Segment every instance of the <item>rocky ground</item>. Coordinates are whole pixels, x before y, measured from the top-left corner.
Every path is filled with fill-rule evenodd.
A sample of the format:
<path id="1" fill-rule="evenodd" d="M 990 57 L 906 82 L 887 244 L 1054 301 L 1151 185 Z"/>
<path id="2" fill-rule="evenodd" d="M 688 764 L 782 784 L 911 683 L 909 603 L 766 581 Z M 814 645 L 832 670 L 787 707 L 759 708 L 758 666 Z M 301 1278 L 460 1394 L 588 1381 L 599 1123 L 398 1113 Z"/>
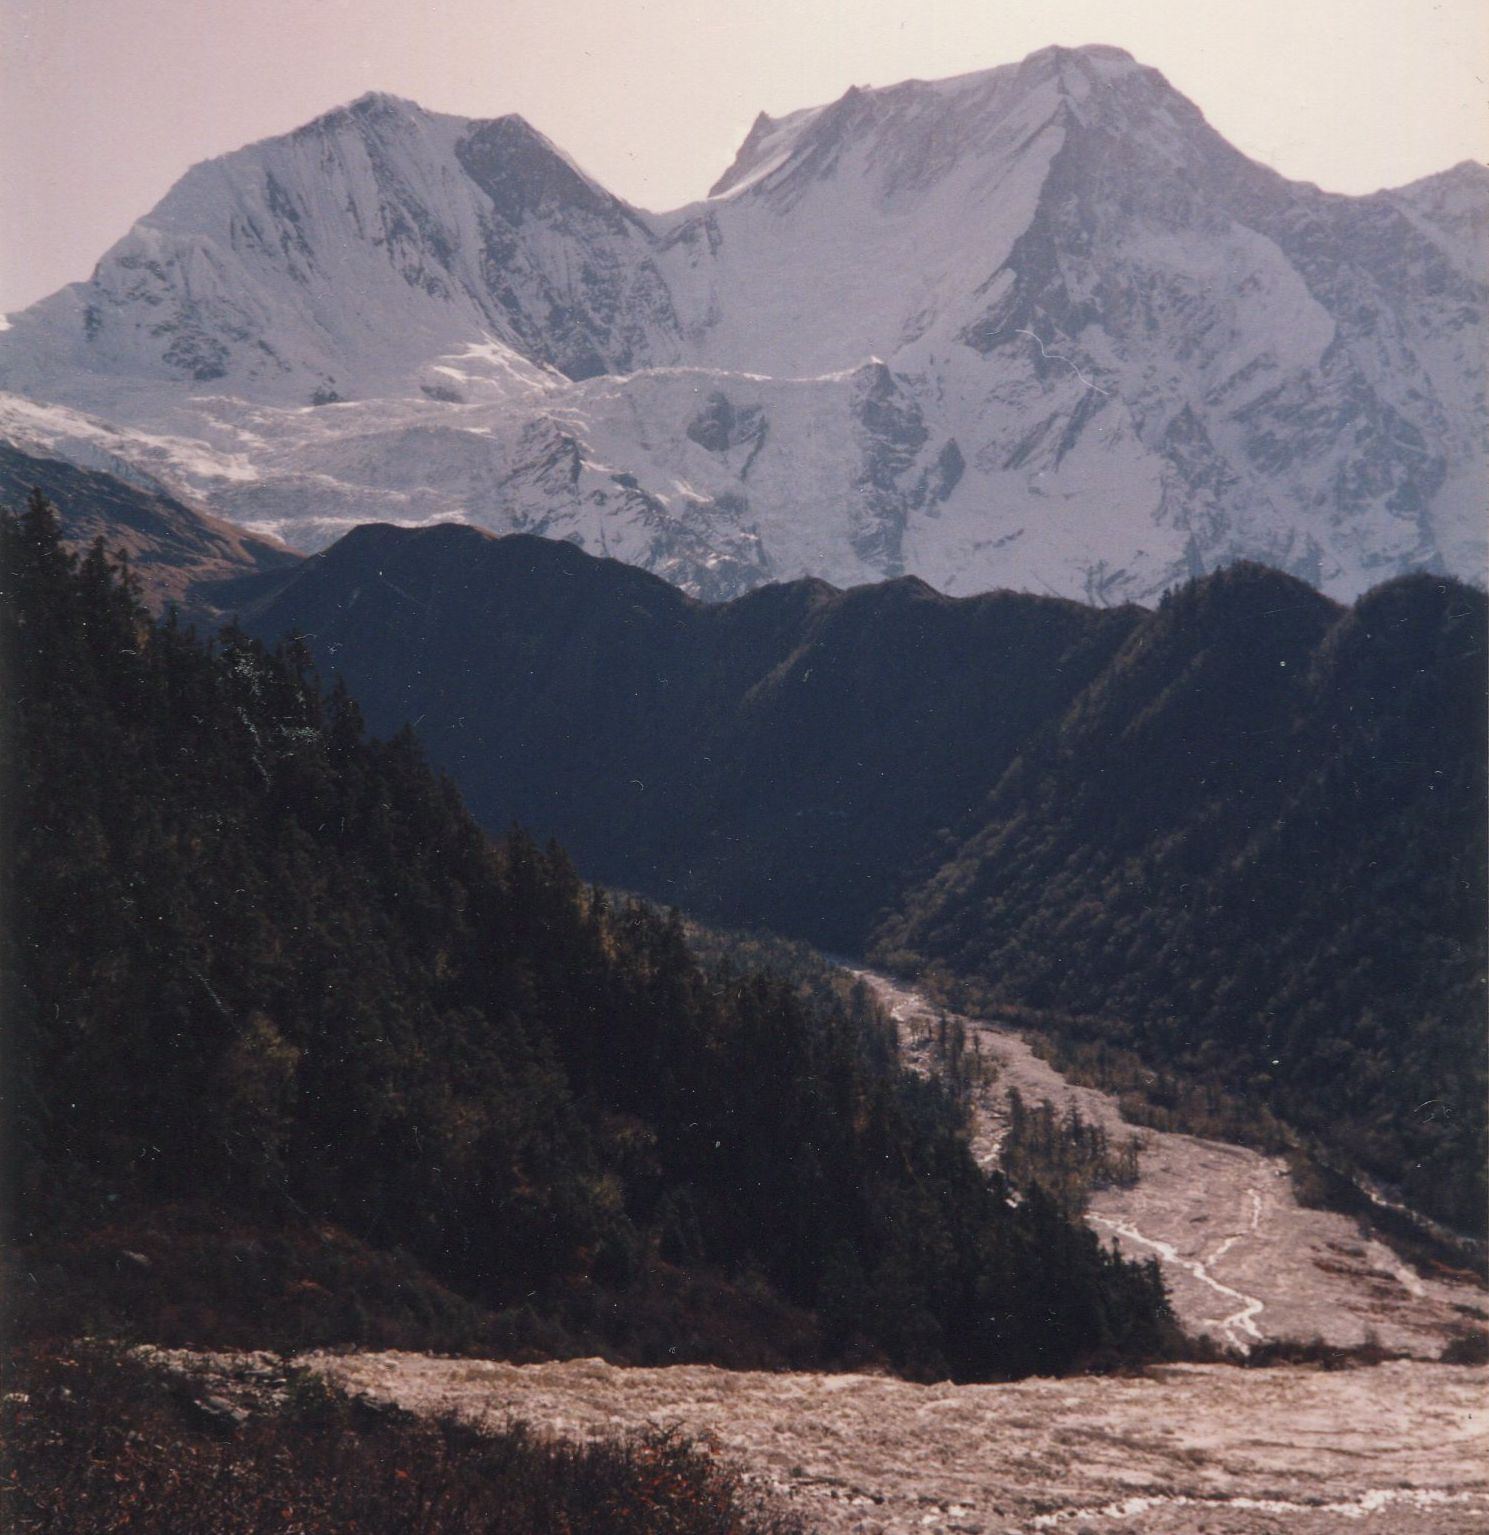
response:
<path id="1" fill-rule="evenodd" d="M 1099 1231 L 1116 1237 L 1129 1257 L 1159 1256 L 1178 1318 L 1187 1330 L 1245 1350 L 1265 1340 L 1311 1340 L 1352 1347 L 1374 1337 L 1386 1349 L 1434 1359 L 1448 1340 L 1489 1319 L 1489 1295 L 1471 1276 L 1413 1269 L 1351 1217 L 1299 1206 L 1283 1160 L 1223 1142 L 1144 1129 L 1134 1133 L 1108 1094 L 1071 1084 L 1033 1051 L 1017 1032 L 993 1023 L 964 1018 L 960 1021 L 997 1071 L 974 1102 L 974 1147 L 984 1165 L 995 1164 L 1006 1115 L 1006 1091 L 1015 1087 L 1030 1105 L 1048 1097 L 1061 1111 L 1072 1100 L 1085 1121 L 1102 1124 L 1115 1144 L 1138 1132 L 1143 1142 L 1138 1183 L 1133 1188 L 1100 1190 L 1093 1197 L 1088 1219 Z M 924 1062 L 939 1010 L 915 989 L 870 972 L 860 972 L 898 1023 L 910 1058 Z"/>
<path id="2" fill-rule="evenodd" d="M 1489 1528 L 1489 1371 L 1406 1361 L 1333 1373 L 1295 1368 L 1245 1370 L 1224 1366 L 1165 1366 L 1140 1379 L 1086 1378 L 978 1386 L 918 1385 L 880 1376 L 730 1372 L 708 1367 L 619 1368 L 592 1359 L 530 1366 L 395 1354 L 314 1356 L 306 1362 L 342 1386 L 419 1411 L 451 1411 L 492 1423 L 515 1417 L 573 1437 L 606 1434 L 647 1423 L 668 1423 L 707 1436 L 826 1532 L 885 1535 L 931 1532 L 1137 1531 L 1147 1535 L 1319 1535 L 1340 1531 L 1446 1535 Z"/>

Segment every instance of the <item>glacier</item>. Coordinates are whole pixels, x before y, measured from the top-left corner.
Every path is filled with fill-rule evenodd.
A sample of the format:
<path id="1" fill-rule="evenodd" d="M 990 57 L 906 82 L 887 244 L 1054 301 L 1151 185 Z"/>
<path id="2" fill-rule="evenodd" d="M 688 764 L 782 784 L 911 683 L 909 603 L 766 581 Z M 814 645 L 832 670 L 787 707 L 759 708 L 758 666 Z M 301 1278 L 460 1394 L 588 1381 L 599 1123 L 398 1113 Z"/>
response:
<path id="1" fill-rule="evenodd" d="M 553 537 L 648 568 L 704 598 L 725 598 L 768 581 L 815 574 L 842 586 L 910 573 L 951 594 L 1005 586 L 1105 602 L 1150 599 L 1176 582 L 1241 557 L 1266 561 L 1345 599 L 1399 572 L 1427 568 L 1482 582 L 1489 561 L 1485 367 L 1489 295 L 1489 169 L 1468 163 L 1405 188 L 1350 198 L 1289 181 L 1231 148 L 1162 76 L 1115 47 L 1048 48 L 1019 63 L 939 82 L 907 81 L 773 119 L 762 115 L 707 199 L 661 215 L 616 199 L 519 116 L 469 121 L 374 93 L 287 134 L 195 167 L 101 259 L 94 275 L 11 317 L 0 334 L 0 431 L 18 447 L 145 481 L 229 520 L 311 552 L 360 522 L 454 520 Z"/>

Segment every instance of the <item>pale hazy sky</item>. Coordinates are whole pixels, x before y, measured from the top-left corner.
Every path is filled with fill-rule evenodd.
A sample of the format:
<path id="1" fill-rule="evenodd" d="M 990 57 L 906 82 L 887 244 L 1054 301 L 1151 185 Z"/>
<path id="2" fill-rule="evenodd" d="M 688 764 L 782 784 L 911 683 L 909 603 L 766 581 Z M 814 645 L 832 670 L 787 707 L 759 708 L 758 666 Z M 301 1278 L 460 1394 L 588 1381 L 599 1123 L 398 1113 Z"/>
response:
<path id="1" fill-rule="evenodd" d="M 517 110 L 613 191 L 641 206 L 662 211 L 700 196 L 726 166 L 758 110 L 775 114 L 837 98 L 850 85 L 943 77 L 1013 61 L 1046 44 L 1116 43 L 1163 71 L 1238 148 L 1292 176 L 1351 193 L 1402 183 L 1467 158 L 1489 159 L 1489 0 L 730 0 L 0 0 L 0 310 L 14 309 L 90 272 L 94 261 L 194 162 L 291 128 L 369 89 L 389 90 L 433 109 L 483 117 Z"/>

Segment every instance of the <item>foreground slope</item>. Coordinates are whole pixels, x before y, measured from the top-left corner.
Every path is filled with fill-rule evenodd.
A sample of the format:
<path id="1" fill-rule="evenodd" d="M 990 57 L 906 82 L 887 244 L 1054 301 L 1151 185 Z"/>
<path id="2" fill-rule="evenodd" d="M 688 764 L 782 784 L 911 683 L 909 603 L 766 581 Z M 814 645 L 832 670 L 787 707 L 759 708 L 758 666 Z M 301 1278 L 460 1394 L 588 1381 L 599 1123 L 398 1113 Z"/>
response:
<path id="1" fill-rule="evenodd" d="M 1184 1535 L 1209 1528 L 1235 1535 L 1328 1535 L 1383 1529 L 1395 1535 L 1456 1535 L 1481 1529 L 1489 1499 L 1484 1473 L 1484 1372 L 1405 1363 L 1340 1373 L 1175 1366 L 1156 1378 L 1031 1381 L 1012 1386 L 919 1386 L 873 1377 L 750 1374 L 692 1370 L 616 1370 L 594 1360 L 523 1368 L 392 1355 L 316 1359 L 330 1380 L 419 1412 L 458 1410 L 493 1423 L 514 1412 L 537 1424 L 598 1433 L 657 1420 L 713 1435 L 825 1531 L 960 1529 L 1024 1535 L 1055 1529 Z"/>
<path id="2" fill-rule="evenodd" d="M 406 523 L 446 517 L 567 539 L 657 571 L 699 595 L 728 596 L 770 580 L 814 574 L 843 584 L 911 572 L 950 592 L 1005 586 L 1111 600 L 1139 598 L 1239 556 L 1263 559 L 1345 598 L 1392 574 L 1426 567 L 1478 579 L 1486 568 L 1484 327 L 1489 308 L 1489 170 L 1469 164 L 1394 192 L 1346 198 L 1286 180 L 1234 151 L 1160 75 L 1116 48 L 1045 49 L 1020 63 L 944 81 L 850 90 L 836 103 L 758 122 L 709 199 L 663 216 L 639 212 L 606 193 L 520 118 L 461 119 L 369 95 L 294 132 L 197 167 L 79 283 L 14 317 L 0 337 L 0 387 L 55 408 L 44 428 L 54 447 L 89 438 L 103 423 L 173 441 L 171 473 L 220 514 L 314 549 L 369 514 Z"/>

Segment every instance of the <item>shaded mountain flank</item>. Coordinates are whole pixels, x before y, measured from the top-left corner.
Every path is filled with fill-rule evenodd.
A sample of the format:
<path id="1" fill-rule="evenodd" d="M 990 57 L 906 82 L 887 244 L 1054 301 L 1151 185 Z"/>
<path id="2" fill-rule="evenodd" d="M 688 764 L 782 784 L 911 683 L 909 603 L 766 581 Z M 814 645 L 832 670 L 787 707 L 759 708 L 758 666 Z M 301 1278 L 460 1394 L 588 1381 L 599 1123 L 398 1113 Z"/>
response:
<path id="1" fill-rule="evenodd" d="M 1072 1040 L 1106 1041 L 1245 1097 L 1404 1191 L 1416 1206 L 1467 1231 L 1482 1229 L 1485 913 L 1485 595 L 1443 577 L 1400 577 L 1345 608 L 1291 577 L 1244 563 L 1186 585 L 1148 612 L 1006 593 L 952 600 L 909 578 L 843 592 L 813 580 L 765 588 L 725 604 L 703 605 L 648 574 L 555 543 L 452 526 L 422 530 L 364 527 L 297 569 L 245 618 L 250 631 L 275 638 L 298 629 L 327 672 L 344 676 L 378 731 L 410 721 L 493 830 L 513 819 L 562 841 L 588 875 L 729 923 L 756 923 L 929 978 L 964 1001 L 1017 1003 L 1061 1017 Z"/>
<path id="2" fill-rule="evenodd" d="M 0 505 L 21 506 L 33 488 L 42 491 L 60 515 L 64 540 L 75 549 L 85 549 L 100 536 L 112 552 L 126 555 L 145 601 L 158 612 L 174 604 L 186 618 L 207 622 L 220 621 L 227 616 L 213 598 L 217 584 L 257 573 L 282 571 L 302 558 L 273 539 L 258 536 L 182 503 L 160 489 L 136 484 L 105 472 L 31 454 L 0 442 Z"/>

